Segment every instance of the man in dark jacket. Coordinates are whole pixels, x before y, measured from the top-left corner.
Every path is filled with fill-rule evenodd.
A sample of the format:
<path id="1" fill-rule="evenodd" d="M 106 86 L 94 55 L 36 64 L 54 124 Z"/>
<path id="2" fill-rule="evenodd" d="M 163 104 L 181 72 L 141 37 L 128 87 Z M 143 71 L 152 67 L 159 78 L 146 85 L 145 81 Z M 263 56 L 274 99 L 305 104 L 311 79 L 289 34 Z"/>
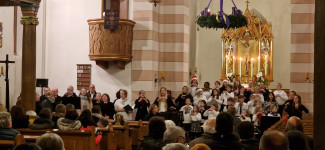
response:
<path id="1" fill-rule="evenodd" d="M 238 139 L 233 133 L 233 127 L 234 117 L 229 113 L 225 112 L 218 114 L 216 121 L 216 129 L 217 133 L 214 136 L 214 141 L 215 141 L 212 146 L 211 144 L 211 149 L 216 150 L 241 150 L 243 149 L 241 144 Z"/>
<path id="2" fill-rule="evenodd" d="M 201 143 L 205 144 L 211 148 L 213 147 L 213 143 L 215 142 L 213 139 L 213 134 L 217 133 L 216 132 L 215 127 L 216 129 L 216 119 L 210 119 L 206 121 L 205 122 L 203 125 L 203 130 L 204 132 L 201 137 L 197 138 L 193 140 L 189 143 L 190 148 L 191 148 L 197 144 Z"/>
<path id="3" fill-rule="evenodd" d="M 0 112 L 0 140 L 14 140 L 17 134 L 18 135 L 20 133 L 12 128 L 11 127 L 11 117 L 9 113 L 5 112 Z M 6 149 L 10 150 L 12 148 L 8 147 L 3 147 L 0 149 L 8 150 Z"/>
<path id="4" fill-rule="evenodd" d="M 259 150 L 259 139 L 258 141 L 255 137 L 254 139 L 254 126 L 251 122 L 245 121 L 243 122 L 241 122 L 238 127 L 238 133 L 240 137 L 241 141 L 240 141 L 243 145 L 245 150 Z"/>

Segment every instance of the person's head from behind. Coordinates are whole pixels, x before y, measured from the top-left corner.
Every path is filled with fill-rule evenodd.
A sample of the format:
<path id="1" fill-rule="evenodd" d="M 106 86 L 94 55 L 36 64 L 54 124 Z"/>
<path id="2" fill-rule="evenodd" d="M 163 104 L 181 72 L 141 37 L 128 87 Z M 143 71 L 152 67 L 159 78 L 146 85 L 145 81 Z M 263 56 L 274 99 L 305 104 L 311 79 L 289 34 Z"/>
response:
<path id="1" fill-rule="evenodd" d="M 211 150 L 210 147 L 205 144 L 197 144 L 193 146 L 190 150 Z"/>
<path id="2" fill-rule="evenodd" d="M 171 120 L 165 120 L 166 129 L 167 129 L 172 126 L 176 126 L 176 124 Z"/>
<path id="3" fill-rule="evenodd" d="M 288 131 L 285 135 L 288 139 L 289 145 L 289 149 L 292 150 L 306 150 L 308 149 L 307 145 L 308 146 L 305 136 L 302 132 L 295 130 L 290 130 L 292 131 Z"/>
<path id="4" fill-rule="evenodd" d="M 284 134 L 279 131 L 275 130 L 273 130 L 263 135 L 261 138 L 259 146 L 259 150 L 289 150 L 289 145 L 288 140 L 285 136 Z"/>
<path id="5" fill-rule="evenodd" d="M 229 106 L 227 112 L 233 116 L 237 115 L 236 114 L 236 108 L 233 106 Z"/>
<path id="6" fill-rule="evenodd" d="M 42 150 L 39 146 L 33 143 L 24 143 L 19 145 L 18 145 L 13 148 L 13 150 Z"/>
<path id="7" fill-rule="evenodd" d="M 4 105 L 0 103 L 0 112 L 7 112 L 7 110 L 5 106 L 6 105 Z"/>
<path id="8" fill-rule="evenodd" d="M 0 128 L 6 128 L 11 127 L 12 123 L 11 125 L 11 117 L 9 113 L 7 112 L 0 112 Z"/>
<path id="9" fill-rule="evenodd" d="M 169 127 L 164 133 L 163 137 L 163 141 L 165 144 L 172 143 L 180 143 L 185 144 L 185 130 L 182 128 L 178 126 L 172 126 L 174 127 Z"/>
<path id="10" fill-rule="evenodd" d="M 79 119 L 83 127 L 87 127 L 87 126 L 91 125 L 91 124 L 93 121 L 91 113 L 89 109 L 84 109 L 86 110 L 83 110 L 79 117 Z"/>
<path id="11" fill-rule="evenodd" d="M 11 106 L 10 114 L 13 119 L 22 119 L 26 117 L 25 112 L 24 114 L 24 109 L 20 106 L 16 105 L 12 107 Z"/>
<path id="12" fill-rule="evenodd" d="M 156 117 L 152 117 L 149 121 L 149 136 L 155 139 L 159 139 L 163 138 L 165 130 L 166 130 L 165 119 L 163 117 L 159 117 L 155 116 Z"/>
<path id="13" fill-rule="evenodd" d="M 74 105 L 69 103 L 69 104 L 66 105 L 66 112 L 72 110 L 70 111 L 75 110 L 75 106 Z"/>
<path id="14" fill-rule="evenodd" d="M 51 112 L 49 108 L 44 108 L 40 111 L 39 116 L 39 117 L 49 119 L 51 119 Z"/>
<path id="15" fill-rule="evenodd" d="M 77 111 L 73 109 L 74 110 L 68 110 L 65 115 L 65 118 L 68 119 L 73 120 L 77 120 L 78 116 L 78 115 Z"/>
<path id="16" fill-rule="evenodd" d="M 251 122 L 247 121 L 245 121 L 241 122 L 238 126 L 237 131 L 238 129 L 238 133 L 241 139 L 249 139 L 254 138 L 254 126 Z"/>
<path id="17" fill-rule="evenodd" d="M 217 117 L 216 120 L 216 129 L 217 133 L 222 135 L 227 134 L 231 134 L 233 131 L 233 125 L 234 119 L 233 115 L 227 112 L 222 112 L 224 113 L 220 113 Z"/>
<path id="18" fill-rule="evenodd" d="M 203 125 L 203 129 L 204 133 L 212 134 L 216 133 L 216 119 L 208 119 L 210 120 L 206 120 Z"/>
<path id="19" fill-rule="evenodd" d="M 103 117 L 102 118 L 101 117 L 97 123 L 97 127 L 102 128 L 106 128 L 107 127 L 109 123 L 107 119 Z"/>
<path id="20" fill-rule="evenodd" d="M 101 114 L 101 107 L 98 105 L 97 105 L 93 107 L 91 111 L 93 112 L 91 113 Z"/>
<path id="21" fill-rule="evenodd" d="M 60 113 L 64 114 L 66 111 L 66 106 L 63 104 L 59 104 L 55 107 L 55 111 L 56 113 Z"/>
<path id="22" fill-rule="evenodd" d="M 36 144 L 42 148 L 42 150 L 64 150 L 64 144 L 62 138 L 58 135 L 54 133 L 47 133 L 45 134 L 44 134 L 37 138 L 36 143 L 34 144 Z"/>
<path id="23" fill-rule="evenodd" d="M 303 132 L 303 125 L 301 119 L 295 116 L 293 116 L 289 118 L 287 122 L 286 127 L 288 131 L 293 130 L 297 130 Z"/>
<path id="24" fill-rule="evenodd" d="M 169 144 L 168 144 L 161 149 L 164 150 L 188 150 L 190 149 L 183 144 L 179 143 L 171 143 Z"/>

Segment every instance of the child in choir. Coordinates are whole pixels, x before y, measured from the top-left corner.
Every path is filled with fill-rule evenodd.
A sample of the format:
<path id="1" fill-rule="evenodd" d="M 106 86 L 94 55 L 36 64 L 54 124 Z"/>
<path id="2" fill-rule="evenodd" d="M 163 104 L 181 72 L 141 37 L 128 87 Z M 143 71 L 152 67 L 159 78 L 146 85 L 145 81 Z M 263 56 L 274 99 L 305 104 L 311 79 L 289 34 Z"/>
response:
<path id="1" fill-rule="evenodd" d="M 209 82 L 205 82 L 204 84 L 204 88 L 202 88 L 203 92 L 203 95 L 207 98 L 205 99 L 209 99 L 211 95 L 212 91 L 210 87 L 210 83 Z"/>
<path id="2" fill-rule="evenodd" d="M 212 106 L 210 105 L 214 102 L 218 102 L 216 101 L 219 100 L 219 90 L 215 89 L 213 89 L 211 95 L 207 101 L 207 105 L 210 106 Z"/>
<path id="3" fill-rule="evenodd" d="M 197 76 L 193 76 L 191 82 L 190 89 L 190 93 L 192 96 L 193 98 L 196 94 L 196 92 L 199 87 L 198 86 L 198 80 L 197 82 L 198 78 Z"/>
<path id="4" fill-rule="evenodd" d="M 195 139 L 195 138 L 199 137 L 202 132 L 200 123 L 201 121 L 201 115 L 199 111 L 199 108 L 196 104 L 194 107 L 193 105 L 193 110 L 191 114 L 191 139 Z"/>
<path id="5" fill-rule="evenodd" d="M 241 85 L 241 84 L 239 80 L 236 80 L 233 88 L 234 94 L 237 95 L 240 93 Z"/>
<path id="6" fill-rule="evenodd" d="M 254 115 L 253 113 L 252 121 L 253 121 L 255 126 L 259 127 L 260 125 L 262 116 L 265 116 L 263 108 L 260 106 L 256 106 L 254 110 Z"/>
<path id="7" fill-rule="evenodd" d="M 197 105 L 198 106 L 200 101 L 203 100 L 207 101 L 206 97 L 203 95 L 203 90 L 202 89 L 198 89 L 196 92 L 196 94 L 193 99 L 193 105 Z"/>
<path id="8" fill-rule="evenodd" d="M 189 132 L 190 131 L 191 123 L 191 115 L 193 108 L 193 106 L 191 104 L 191 99 L 189 98 L 187 98 L 185 102 L 186 105 L 181 108 L 180 111 L 184 112 L 183 113 L 183 119 L 184 117 L 183 125 L 186 132 Z"/>
<path id="9" fill-rule="evenodd" d="M 256 106 L 257 102 L 256 98 L 255 100 L 256 96 L 254 95 L 250 95 L 249 101 L 247 102 L 247 106 L 248 112 L 250 115 L 251 117 L 254 113 L 254 110 Z"/>
<path id="10" fill-rule="evenodd" d="M 240 120 L 243 121 L 247 121 L 251 122 L 251 119 L 247 109 L 245 109 L 241 112 L 243 113 L 240 115 Z"/>
<path id="11" fill-rule="evenodd" d="M 248 107 L 247 105 L 244 101 L 245 97 L 241 95 L 239 96 L 238 97 L 238 101 L 235 105 L 234 107 L 235 107 L 237 112 L 236 115 L 236 116 L 240 116 L 243 112 L 244 109 L 246 109 L 247 111 Z"/>
<path id="12" fill-rule="evenodd" d="M 200 106 L 199 110 L 201 115 L 201 125 L 203 125 L 203 124 L 208 118 L 209 117 L 205 117 L 203 114 L 207 111 L 208 107 L 207 108 L 207 103 L 203 100 L 204 101 L 200 101 Z"/>
<path id="13" fill-rule="evenodd" d="M 227 105 L 220 105 L 225 107 L 221 108 L 223 107 L 220 108 L 220 112 L 227 112 L 229 107 L 232 106 L 234 106 L 235 103 L 234 98 L 230 97 L 227 99 Z"/>
<path id="14" fill-rule="evenodd" d="M 206 112 L 205 110 L 205 113 L 202 115 L 209 118 L 207 119 L 214 119 L 218 116 L 219 112 L 218 102 L 217 104 L 217 102 L 213 102 L 210 108 L 210 110 L 209 108 Z"/>
<path id="15" fill-rule="evenodd" d="M 266 102 L 265 101 L 264 110 L 268 113 L 272 112 L 271 111 L 271 107 L 274 105 L 278 107 L 278 105 L 275 99 L 275 96 L 273 92 L 272 92 L 268 94 L 268 98 Z"/>
<path id="16" fill-rule="evenodd" d="M 226 90 L 222 92 L 221 97 L 219 103 L 221 105 L 221 109 L 223 109 L 223 108 L 227 103 L 228 98 L 234 98 L 234 93 L 232 91 L 232 86 L 228 84 L 226 87 Z"/>
<path id="17" fill-rule="evenodd" d="M 255 88 L 254 95 L 259 96 L 261 104 L 264 104 L 264 97 L 262 93 L 260 93 L 260 86 L 256 85 L 258 86 L 255 86 Z"/>
<path id="18" fill-rule="evenodd" d="M 271 112 L 266 116 L 275 117 L 281 117 L 279 113 L 278 114 L 278 110 L 277 106 L 273 105 L 271 108 Z"/>

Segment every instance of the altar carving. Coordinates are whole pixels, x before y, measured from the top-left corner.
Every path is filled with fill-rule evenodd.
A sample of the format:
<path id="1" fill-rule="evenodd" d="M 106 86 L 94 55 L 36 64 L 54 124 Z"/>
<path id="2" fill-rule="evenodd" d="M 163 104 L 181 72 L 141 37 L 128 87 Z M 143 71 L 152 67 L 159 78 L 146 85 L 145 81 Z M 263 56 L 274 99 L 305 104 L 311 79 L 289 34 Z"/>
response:
<path id="1" fill-rule="evenodd" d="M 248 8 L 248 1 L 247 3 L 247 7 L 244 15 L 247 19 L 248 23 L 246 27 L 236 28 L 223 29 L 222 40 L 222 78 L 233 77 L 241 81 L 241 83 L 246 84 L 250 80 L 257 80 L 267 82 L 266 85 L 273 81 L 273 43 L 272 24 L 266 21 L 261 21 L 261 19 L 254 15 L 252 15 Z"/>

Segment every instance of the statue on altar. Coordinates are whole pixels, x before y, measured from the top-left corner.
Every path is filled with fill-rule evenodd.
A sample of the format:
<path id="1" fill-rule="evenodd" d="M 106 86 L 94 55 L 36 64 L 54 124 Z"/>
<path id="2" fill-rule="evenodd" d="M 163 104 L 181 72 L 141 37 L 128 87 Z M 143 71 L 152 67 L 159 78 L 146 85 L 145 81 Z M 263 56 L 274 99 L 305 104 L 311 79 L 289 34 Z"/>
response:
<path id="1" fill-rule="evenodd" d="M 228 78 L 230 75 L 241 81 L 241 83 L 246 84 L 251 80 L 255 82 L 260 81 L 269 82 L 273 80 L 273 43 L 272 24 L 266 21 L 261 21 L 261 19 L 257 17 L 249 11 L 247 1 L 247 7 L 244 15 L 247 19 L 248 23 L 246 27 L 236 28 L 223 29 L 222 40 L 222 78 Z"/>

